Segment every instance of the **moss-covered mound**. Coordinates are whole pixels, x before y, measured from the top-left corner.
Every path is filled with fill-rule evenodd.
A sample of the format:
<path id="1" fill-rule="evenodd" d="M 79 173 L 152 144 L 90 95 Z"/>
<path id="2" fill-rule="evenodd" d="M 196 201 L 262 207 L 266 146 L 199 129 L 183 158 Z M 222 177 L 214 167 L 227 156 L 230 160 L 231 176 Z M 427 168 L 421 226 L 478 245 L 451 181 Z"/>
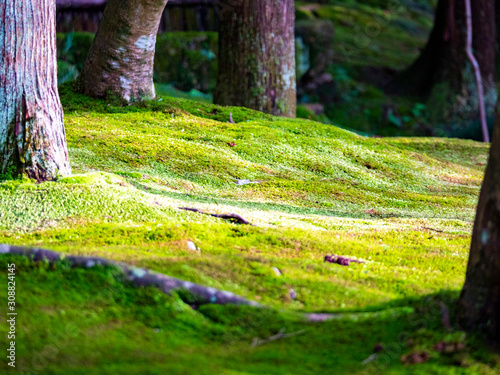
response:
<path id="1" fill-rule="evenodd" d="M 162 295 L 159 291 L 133 289 L 111 269 L 79 270 L 33 263 L 26 260 L 1 257 L 3 273 L 7 263 L 17 263 L 19 311 L 18 361 L 29 370 L 33 355 L 43 357 L 47 346 L 57 347 L 43 363 L 43 373 L 106 373 L 295 374 L 325 373 L 334 368 L 349 373 L 457 373 L 449 364 L 472 366 L 479 371 L 498 371 L 496 359 L 460 333 L 447 334 L 442 325 L 438 301 L 444 301 L 453 312 L 453 302 L 463 282 L 473 217 L 487 152 L 486 145 L 470 141 L 418 138 L 366 138 L 338 128 L 306 120 L 281 119 L 240 108 L 226 108 L 169 97 L 135 106 L 124 107 L 74 94 L 70 84 L 61 89 L 73 176 L 39 185 L 22 179 L 0 182 L 0 242 L 44 247 L 70 254 L 97 255 L 149 268 L 172 276 L 230 291 L 273 308 L 266 309 L 202 306 L 194 311 L 184 297 Z M 298 312 L 340 312 L 339 320 L 313 324 L 304 322 Z M 179 207 L 189 207 L 208 213 L 233 213 L 242 216 L 256 226 L 241 225 Z M 407 369 L 400 361 L 401 354 L 427 351 L 429 362 Z M 444 356 L 432 348 L 442 340 L 470 345 Z M 346 267 L 322 261 L 327 253 L 364 261 Z M 374 345 L 380 342 L 388 349 L 375 361 L 361 362 L 371 356 Z M 264 339 L 280 333 L 300 333 L 252 346 L 254 337 Z"/>

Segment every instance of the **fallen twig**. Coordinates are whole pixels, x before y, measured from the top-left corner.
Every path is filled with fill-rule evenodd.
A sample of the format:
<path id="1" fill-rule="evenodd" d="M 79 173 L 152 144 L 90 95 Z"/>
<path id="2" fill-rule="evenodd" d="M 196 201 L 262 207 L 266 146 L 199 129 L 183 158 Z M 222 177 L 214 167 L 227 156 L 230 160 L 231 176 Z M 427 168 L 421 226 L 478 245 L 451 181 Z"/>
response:
<path id="1" fill-rule="evenodd" d="M 240 224 L 251 225 L 251 223 L 239 215 L 237 214 L 228 213 L 230 214 L 210 214 L 211 216 L 224 219 L 227 220 L 233 221 Z"/>
<path id="2" fill-rule="evenodd" d="M 365 365 L 371 362 L 377 358 L 379 354 L 375 353 L 373 354 L 372 354 L 367 358 L 361 362 L 361 365 Z"/>
<path id="3" fill-rule="evenodd" d="M 252 224 L 241 216 L 237 214 L 230 213 L 224 214 L 215 214 L 204 212 L 200 210 L 195 208 L 183 207 L 179 207 L 179 209 L 194 212 L 199 213 L 226 220 L 229 220 L 236 223 L 241 224 L 248 225 L 252 225 Z"/>
<path id="4" fill-rule="evenodd" d="M 439 233 L 443 233 L 445 231 L 436 229 L 426 227 L 422 227 L 422 229 L 424 229 L 437 232 Z"/>
<path id="5" fill-rule="evenodd" d="M 305 332 L 305 330 L 302 330 L 286 334 L 284 333 L 284 329 L 281 329 L 279 333 L 275 335 L 269 337 L 265 339 L 254 338 L 252 342 L 251 346 L 254 347 L 265 344 L 269 342 L 294 336 L 301 334 Z"/>

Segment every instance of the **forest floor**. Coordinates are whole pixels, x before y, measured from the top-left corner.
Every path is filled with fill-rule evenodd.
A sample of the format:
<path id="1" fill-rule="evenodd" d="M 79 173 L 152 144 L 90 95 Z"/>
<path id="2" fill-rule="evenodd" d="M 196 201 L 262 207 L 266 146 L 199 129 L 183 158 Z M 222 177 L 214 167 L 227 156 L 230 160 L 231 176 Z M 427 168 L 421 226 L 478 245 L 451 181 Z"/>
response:
<path id="1" fill-rule="evenodd" d="M 492 374 L 500 371 L 500 357 L 487 350 L 478 336 L 464 334 L 454 324 L 454 305 L 463 284 L 476 202 L 487 157 L 488 146 L 473 141 L 433 138 L 366 138 L 336 127 L 302 119 L 277 118 L 253 111 L 165 97 L 140 105 L 124 107 L 77 95 L 67 83 L 61 90 L 73 176 L 39 184 L 26 180 L 0 181 L 0 242 L 53 249 L 66 254 L 101 256 L 234 293 L 269 307 L 198 305 L 183 293 L 166 295 L 153 288 L 134 289 L 115 268 L 72 269 L 64 262 L 53 265 L 12 256 L 0 256 L 2 278 L 6 279 L 8 262 L 17 264 L 17 368 L 21 373 L 66 374 Z M 235 213 L 255 225 L 240 225 L 178 207 L 195 208 L 207 213 Z M 324 262 L 325 255 L 345 256 L 362 262 L 344 266 Z M 334 313 L 336 318 L 322 322 L 308 322 L 304 313 Z M 449 310 L 451 327 L 442 324 L 443 305 Z M 5 320 L 7 303 L 2 292 L 0 315 Z M 280 334 L 295 334 L 268 342 L 263 340 Z"/>

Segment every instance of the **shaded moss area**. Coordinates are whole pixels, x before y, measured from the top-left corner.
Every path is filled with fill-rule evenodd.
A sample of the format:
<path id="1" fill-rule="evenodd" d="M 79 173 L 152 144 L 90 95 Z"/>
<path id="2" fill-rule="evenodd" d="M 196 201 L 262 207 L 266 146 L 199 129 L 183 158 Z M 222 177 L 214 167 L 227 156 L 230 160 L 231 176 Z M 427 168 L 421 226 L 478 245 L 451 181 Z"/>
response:
<path id="1" fill-rule="evenodd" d="M 353 313 L 345 314 L 332 321 L 320 323 L 307 323 L 294 314 L 274 310 L 244 307 L 203 305 L 194 311 L 178 294 L 167 296 L 152 288 L 141 289 L 131 288 L 115 269 L 98 267 L 89 270 L 73 269 L 63 262 L 52 266 L 15 257 L 0 258 L 1 274 L 5 278 L 8 263 L 16 263 L 16 281 L 24 287 L 17 297 L 17 310 L 20 317 L 16 341 L 17 369 L 20 373 L 40 372 L 54 374 L 144 374 L 182 374 L 194 372 L 201 374 L 306 374 L 329 372 L 333 367 L 338 374 L 404 373 L 469 374 L 473 373 L 492 374 L 498 370 L 498 360 L 487 352 L 474 337 L 467 338 L 460 332 L 450 334 L 443 330 L 436 308 L 440 302 L 452 303 L 457 294 L 444 292 L 437 295 L 399 301 L 406 309 L 389 309 L 384 305 L 378 306 L 379 310 L 363 314 Z M 400 355 L 426 351 L 430 358 L 427 363 L 409 366 L 400 362 Z M 254 346 L 255 340 L 263 340 L 280 333 L 297 333 L 291 337 Z M 433 348 L 437 342 L 462 349 L 441 354 Z M 383 348 L 373 361 L 362 365 L 377 345 Z M 3 302 L 0 311 L 5 315 Z"/>

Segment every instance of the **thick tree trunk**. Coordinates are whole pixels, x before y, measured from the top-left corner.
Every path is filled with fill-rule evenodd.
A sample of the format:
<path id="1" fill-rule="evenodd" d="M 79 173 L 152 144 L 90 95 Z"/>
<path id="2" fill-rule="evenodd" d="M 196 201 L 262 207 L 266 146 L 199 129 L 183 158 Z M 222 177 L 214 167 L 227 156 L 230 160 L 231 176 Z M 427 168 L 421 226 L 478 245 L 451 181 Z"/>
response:
<path id="1" fill-rule="evenodd" d="M 140 101 L 144 99 L 152 99 L 156 96 L 153 81 L 153 69 L 156 37 L 162 13 L 168 0 L 109 0 L 106 6 L 100 26 L 89 52 L 81 74 L 79 78 L 79 89 L 87 95 L 95 97 L 117 97 L 127 102 Z"/>
<path id="2" fill-rule="evenodd" d="M 243 106 L 276 115 L 295 117 L 296 107 L 295 51 L 294 38 L 294 0 L 221 0 L 219 43 L 219 70 L 214 99 L 215 104 L 238 106 Z"/>
<path id="3" fill-rule="evenodd" d="M 0 174 L 26 174 L 37 181 L 52 180 L 58 176 L 71 174 L 63 121 L 63 113 L 57 89 L 57 78 L 55 20 L 56 0 L 26 0 L 20 1 L 0 0 Z"/>
<path id="4" fill-rule="evenodd" d="M 462 325 L 467 329 L 481 330 L 497 341 L 500 341 L 500 116 L 497 116 L 489 159 L 480 195 L 473 233 L 465 284 L 463 288 L 459 304 L 459 318 Z M 500 115 L 500 101 L 496 108 Z"/>
<path id="5" fill-rule="evenodd" d="M 465 10 L 465 2 L 461 0 L 439 0 L 436 13 L 434 26 L 426 46 L 419 57 L 412 66 L 398 76 L 388 87 L 389 93 L 402 94 L 428 99 L 428 106 L 431 112 L 433 121 L 465 126 L 475 123 L 479 124 L 479 110 L 476 84 L 473 67 L 467 57 L 466 48 L 467 32 Z M 475 0 L 471 2 L 473 33 L 473 50 L 480 67 L 484 88 L 487 116 L 493 120 L 496 100 L 496 90 L 494 82 L 495 68 L 495 2 L 488 0 Z M 477 133 L 481 134 L 480 127 L 477 125 Z"/>

